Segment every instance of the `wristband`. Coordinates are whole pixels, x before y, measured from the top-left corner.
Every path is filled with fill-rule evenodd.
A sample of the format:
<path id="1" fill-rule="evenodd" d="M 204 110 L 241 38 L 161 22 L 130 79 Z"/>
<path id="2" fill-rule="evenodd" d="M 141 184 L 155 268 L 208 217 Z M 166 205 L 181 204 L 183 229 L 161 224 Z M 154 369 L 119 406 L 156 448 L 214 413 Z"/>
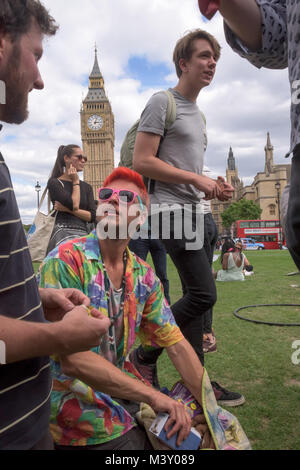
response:
<path id="1" fill-rule="evenodd" d="M 198 0 L 199 7 L 201 12 L 206 18 L 210 20 L 215 14 L 218 10 L 220 5 L 220 0 Z"/>
<path id="2" fill-rule="evenodd" d="M 73 184 L 73 188 L 75 186 L 80 186 L 80 183 L 76 183 L 78 184 Z"/>

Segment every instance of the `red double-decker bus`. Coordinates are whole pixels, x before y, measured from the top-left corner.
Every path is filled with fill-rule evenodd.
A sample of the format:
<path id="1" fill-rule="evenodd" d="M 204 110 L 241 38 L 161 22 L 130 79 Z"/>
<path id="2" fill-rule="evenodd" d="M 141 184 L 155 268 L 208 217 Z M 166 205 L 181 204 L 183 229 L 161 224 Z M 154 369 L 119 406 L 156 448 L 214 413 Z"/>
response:
<path id="1" fill-rule="evenodd" d="M 265 249 L 279 249 L 285 244 L 283 239 L 283 235 L 281 225 L 279 220 L 240 220 L 235 222 L 233 229 L 233 238 L 251 238 L 256 242 L 263 243 Z"/>

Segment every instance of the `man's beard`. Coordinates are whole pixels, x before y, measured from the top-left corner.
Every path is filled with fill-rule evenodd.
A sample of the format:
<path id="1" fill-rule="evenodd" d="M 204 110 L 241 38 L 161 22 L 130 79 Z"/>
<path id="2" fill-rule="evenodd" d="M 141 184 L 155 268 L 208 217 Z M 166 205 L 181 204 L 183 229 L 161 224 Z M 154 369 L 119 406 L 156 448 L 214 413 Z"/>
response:
<path id="1" fill-rule="evenodd" d="M 19 70 L 21 52 L 18 44 L 13 46 L 13 47 L 6 71 L 2 79 L 5 83 L 6 87 L 6 104 L 1 105 L 0 117 L 3 122 L 14 124 L 22 124 L 28 117 L 28 92 L 24 90 L 24 85 L 22 85 L 22 76 Z"/>

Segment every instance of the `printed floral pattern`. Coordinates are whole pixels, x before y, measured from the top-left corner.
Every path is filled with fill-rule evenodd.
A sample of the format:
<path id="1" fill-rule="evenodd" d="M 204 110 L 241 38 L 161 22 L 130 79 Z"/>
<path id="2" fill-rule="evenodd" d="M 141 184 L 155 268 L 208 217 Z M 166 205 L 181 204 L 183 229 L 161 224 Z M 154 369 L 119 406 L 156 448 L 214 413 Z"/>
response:
<path id="1" fill-rule="evenodd" d="M 134 421 L 124 408 L 107 395 L 92 389 L 81 381 L 65 376 L 57 359 L 53 358 L 51 364 L 54 381 L 54 389 L 52 394 L 51 429 L 54 440 L 58 445 L 75 446 L 97 445 L 119 437 L 134 427 Z M 128 250 L 128 258 L 126 274 L 126 292 L 124 308 L 124 344 L 122 350 L 118 351 L 117 366 L 130 375 L 142 380 L 141 376 L 131 364 L 125 360 L 138 335 L 143 346 L 150 349 L 170 346 L 182 340 L 183 336 L 176 324 L 171 311 L 164 298 L 162 286 L 150 267 Z M 107 316 L 107 302 L 104 283 L 103 265 L 96 233 L 92 232 L 89 236 L 61 245 L 48 256 L 43 264 L 39 275 L 41 287 L 62 288 L 72 287 L 81 290 L 91 299 L 91 305 Z M 99 347 L 92 350 L 95 354 L 101 354 Z"/>
<path id="2" fill-rule="evenodd" d="M 237 418 L 229 412 L 218 405 L 215 396 L 207 371 L 205 369 L 202 384 L 202 404 L 206 419 L 213 437 L 215 444 L 217 450 L 251 450 L 251 445 Z"/>

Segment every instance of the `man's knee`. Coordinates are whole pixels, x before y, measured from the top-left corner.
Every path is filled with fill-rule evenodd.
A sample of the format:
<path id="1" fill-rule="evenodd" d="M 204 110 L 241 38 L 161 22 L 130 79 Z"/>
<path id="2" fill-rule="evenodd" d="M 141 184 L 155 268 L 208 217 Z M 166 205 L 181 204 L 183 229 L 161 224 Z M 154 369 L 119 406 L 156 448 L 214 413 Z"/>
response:
<path id="1" fill-rule="evenodd" d="M 205 312 L 208 310 L 212 309 L 215 304 L 217 300 L 217 294 L 214 284 L 211 288 L 204 291 L 200 289 L 194 288 L 188 290 L 188 294 L 192 303 L 195 304 L 195 308 L 199 309 L 199 307 L 201 307 L 201 311 Z"/>

